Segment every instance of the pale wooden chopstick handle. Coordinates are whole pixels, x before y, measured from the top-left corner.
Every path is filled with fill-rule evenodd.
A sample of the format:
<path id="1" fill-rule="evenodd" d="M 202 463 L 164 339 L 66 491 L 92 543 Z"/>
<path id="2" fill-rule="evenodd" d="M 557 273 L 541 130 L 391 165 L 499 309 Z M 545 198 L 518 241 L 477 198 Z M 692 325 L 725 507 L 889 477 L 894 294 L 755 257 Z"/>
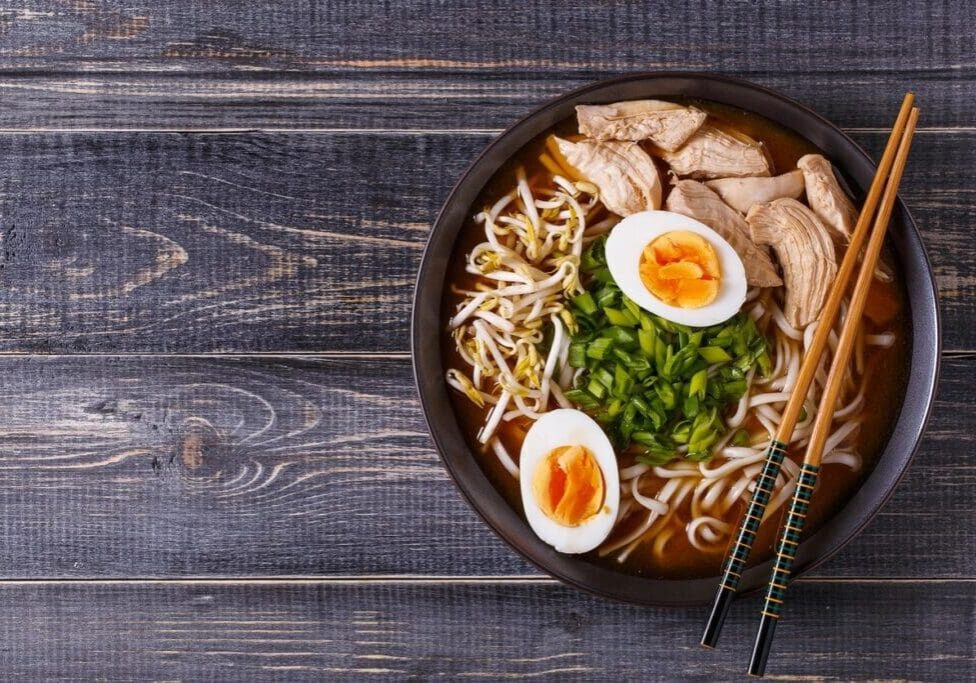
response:
<path id="1" fill-rule="evenodd" d="M 870 230 L 873 218 L 895 158 L 900 140 L 914 102 L 914 94 L 908 91 L 905 96 L 853 232 L 846 252 L 819 317 L 819 324 L 803 359 L 794 388 L 783 411 L 776 437 L 779 441 L 789 444 L 792 438 L 792 434 L 810 387 L 816 374 L 820 359 L 826 347 L 829 336 L 851 277 L 855 270 L 860 252 Z"/>
<path id="2" fill-rule="evenodd" d="M 818 410 L 804 461 L 820 465 L 825 444 L 829 435 L 837 400 L 842 387 L 847 366 L 850 359 L 868 295 L 872 284 L 874 271 L 883 245 L 888 223 L 894 207 L 897 191 L 910 148 L 911 141 L 920 111 L 914 107 L 909 118 L 903 143 L 899 148 L 890 182 L 886 189 L 877 221 L 878 226 L 872 234 L 864 255 L 862 268 L 857 279 L 843 327 Z"/>
<path id="3" fill-rule="evenodd" d="M 893 167 L 864 257 L 818 409 L 810 441 L 777 547 L 773 573 L 767 588 L 761 623 L 757 635 L 749 668 L 750 676 L 760 676 L 764 674 L 776 623 L 781 614 L 806 514 L 814 492 L 825 443 L 832 424 L 835 405 L 843 382 L 866 301 L 894 205 L 911 144 L 919 113 L 918 108 L 913 107 L 900 142 Z"/>
<path id="4" fill-rule="evenodd" d="M 842 299 L 884 187 L 914 101 L 914 96 L 910 91 L 905 96 L 868 193 L 848 248 L 821 315 L 820 323 L 801 366 L 797 381 L 783 414 L 779 429 L 767 453 L 763 472 L 770 471 L 778 475 L 779 467 L 792 436 L 793 429 L 814 376 Z M 701 644 L 706 647 L 715 647 L 749 556 L 755 535 L 751 535 L 747 525 L 751 517 L 762 518 L 769 498 L 764 499 L 757 481 L 757 485 L 746 511 L 739 523 L 735 539 L 728 552 L 717 592 L 704 629 Z"/>

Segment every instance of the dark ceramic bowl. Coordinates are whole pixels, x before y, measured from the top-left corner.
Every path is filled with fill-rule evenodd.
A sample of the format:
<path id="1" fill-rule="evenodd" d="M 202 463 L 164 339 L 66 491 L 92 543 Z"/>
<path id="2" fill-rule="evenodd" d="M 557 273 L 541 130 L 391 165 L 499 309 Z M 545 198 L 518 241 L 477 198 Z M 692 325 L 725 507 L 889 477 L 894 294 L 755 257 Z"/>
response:
<path id="1" fill-rule="evenodd" d="M 412 351 L 415 376 L 427 422 L 444 463 L 462 493 L 484 520 L 517 551 L 552 576 L 595 594 L 634 603 L 659 605 L 702 603 L 711 599 L 718 579 L 664 580 L 628 575 L 557 552 L 534 536 L 528 525 L 491 484 L 462 436 L 445 384 L 441 352 L 441 300 L 456 239 L 480 192 L 498 169 L 535 136 L 572 115 L 577 104 L 661 97 L 702 98 L 755 112 L 803 136 L 830 158 L 856 193 L 863 197 L 876 169 L 868 155 L 842 131 L 810 109 L 771 90 L 728 77 L 689 73 L 662 73 L 625 76 L 580 88 L 535 110 L 493 141 L 468 169 L 449 196 L 433 228 L 420 267 L 412 317 Z M 899 201 L 889 228 L 889 241 L 895 249 L 899 269 L 907 285 L 912 325 L 911 362 L 904 402 L 885 449 L 870 475 L 846 505 L 800 546 L 795 567 L 798 575 L 810 570 L 846 545 L 879 511 L 907 469 L 922 435 L 937 385 L 941 340 L 937 293 L 930 265 L 916 226 L 906 207 Z M 742 579 L 743 592 L 763 587 L 770 573 L 770 561 L 747 570 Z"/>

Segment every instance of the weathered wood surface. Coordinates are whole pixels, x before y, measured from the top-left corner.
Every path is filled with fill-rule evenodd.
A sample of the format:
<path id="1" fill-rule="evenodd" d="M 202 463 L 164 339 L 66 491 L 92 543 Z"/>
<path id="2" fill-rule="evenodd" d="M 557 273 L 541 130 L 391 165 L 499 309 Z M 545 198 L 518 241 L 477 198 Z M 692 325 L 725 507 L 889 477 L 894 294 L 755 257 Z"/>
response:
<path id="1" fill-rule="evenodd" d="M 947 354 L 938 404 L 921 452 L 891 502 L 855 542 L 793 590 L 770 667 L 771 678 L 794 680 L 973 680 L 976 676 L 976 527 L 972 523 L 973 446 L 976 435 L 976 248 L 974 218 L 976 8 L 970 3 L 690 2 L 656 7 L 638 3 L 331 2 L 235 3 L 206 0 L 26 0 L 0 8 L 0 353 L 55 355 L 0 357 L 0 508 L 5 542 L 0 567 L 0 667 L 4 678 L 234 680 L 403 679 L 742 680 L 759 604 L 754 599 L 736 605 L 720 652 L 704 653 L 696 646 L 702 611 L 639 609 L 598 600 L 551 582 L 512 553 L 462 502 L 433 452 L 414 396 L 406 352 L 412 281 L 430 222 L 456 177 L 496 132 L 551 97 L 606 76 L 643 70 L 707 70 L 735 75 L 782 90 L 833 119 L 876 155 L 901 92 L 915 89 L 924 113 L 903 193 L 926 238 L 942 290 Z M 198 576 L 199 582 L 132 580 Z"/>
<path id="2" fill-rule="evenodd" d="M 1 662 L 5 677 L 32 680 L 404 680 L 476 680 L 533 679 L 549 680 L 743 681 L 760 605 L 758 600 L 742 600 L 732 609 L 719 650 L 706 652 L 696 642 L 703 615 L 700 609 L 648 609 L 607 602 L 549 582 L 325 582 L 137 583 L 16 583 L 3 586 L 4 614 L 0 620 Z M 967 681 L 976 677 L 972 635 L 976 605 L 976 584 L 969 582 L 900 584 L 799 582 L 793 587 L 768 670 L 769 680 L 826 681 L 882 680 Z"/>
<path id="3" fill-rule="evenodd" d="M 108 352 L 234 352 L 407 351 L 410 306 L 416 269 L 432 219 L 458 175 L 492 137 L 486 134 L 366 133 L 321 134 L 295 133 L 188 134 L 103 133 L 0 134 L 0 208 L 4 229 L 0 276 L 0 350 L 45 353 Z M 976 244 L 971 237 L 976 205 L 970 170 L 976 166 L 976 133 L 931 133 L 920 136 L 903 187 L 934 262 L 942 295 L 947 350 L 976 350 Z M 882 133 L 860 132 L 856 138 L 875 154 L 885 140 Z"/>
<path id="4" fill-rule="evenodd" d="M 282 4 L 160 0 L 155 2 L 119 0 L 28 0 L 3 10 L 4 43 L 0 55 L 9 66 L 18 68 L 85 67 L 93 70 L 190 69 L 208 76 L 221 70 L 261 68 L 286 71 L 489 70 L 494 68 L 561 73 L 577 70 L 698 69 L 834 72 L 843 64 L 848 72 L 923 73 L 954 68 L 971 68 L 973 7 L 964 1 L 899 3 L 898 8 L 880 3 L 852 5 L 819 0 L 762 7 L 746 2 L 713 3 L 702 0 L 665 6 L 614 3 L 548 4 L 530 8 L 514 0 L 486 4 L 471 0 L 448 3 L 414 0 L 389 5 L 311 0 Z"/>
<path id="5" fill-rule="evenodd" d="M 896 3 L 789 2 L 765 7 L 748 2 L 632 3 L 541 3 L 412 0 L 388 6 L 357 2 L 224 3 L 207 1 L 26 0 L 0 10 L 0 90 L 4 95 L 0 128 L 72 127 L 177 128 L 499 128 L 551 96 L 603 77 L 642 70 L 702 70 L 736 75 L 778 88 L 814 106 L 843 126 L 875 128 L 886 125 L 904 90 L 915 87 L 925 108 L 922 126 L 951 127 L 972 126 L 970 85 L 976 70 L 971 58 L 976 46 L 971 28 L 976 15 L 969 1 Z"/>
<path id="6" fill-rule="evenodd" d="M 0 94 L 5 105 L 0 110 L 0 130 L 76 129 L 209 130 L 340 130 L 499 131 L 547 100 L 597 80 L 629 71 L 625 66 L 569 72 L 531 71 L 514 68 L 445 70 L 414 67 L 388 72 L 366 69 L 312 73 L 238 69 L 211 75 L 170 71 L 90 73 L 101 65 L 86 64 L 81 71 L 29 74 L 0 71 Z M 920 125 L 921 132 L 972 130 L 970 82 L 955 69 L 944 72 L 907 71 L 903 72 L 868 71 L 843 73 L 747 71 L 731 68 L 716 71 L 776 89 L 812 107 L 838 124 L 852 130 L 878 129 L 889 125 L 905 90 L 914 89 L 925 109 Z M 654 70 L 651 64 L 636 68 Z"/>
<path id="7" fill-rule="evenodd" d="M 91 577 L 445 575 L 539 575 L 480 522 L 453 487 L 428 439 L 406 359 L 240 358 L 157 357 L 0 358 L 4 389 L 0 398 L 0 507 L 7 532 L 0 577 Z M 932 423 L 917 461 L 891 501 L 858 539 L 818 571 L 819 576 L 976 578 L 976 529 L 969 523 L 975 469 L 971 460 L 976 391 L 971 380 L 976 360 L 957 359 L 946 362 L 945 379 Z"/>

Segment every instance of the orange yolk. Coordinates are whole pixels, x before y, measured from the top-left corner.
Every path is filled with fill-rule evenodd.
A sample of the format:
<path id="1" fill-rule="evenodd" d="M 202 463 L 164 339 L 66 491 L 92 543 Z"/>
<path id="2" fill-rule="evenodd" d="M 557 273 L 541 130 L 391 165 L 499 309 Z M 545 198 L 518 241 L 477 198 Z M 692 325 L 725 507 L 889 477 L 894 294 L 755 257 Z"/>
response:
<path id="1" fill-rule="evenodd" d="M 655 296 L 667 304 L 682 308 L 699 308 L 712 302 L 717 296 L 721 279 L 721 273 L 717 255 L 712 245 L 701 235 L 688 231 L 670 231 L 659 236 L 644 248 L 639 265 L 639 273 L 644 286 Z"/>
<path id="2" fill-rule="evenodd" d="M 580 525 L 599 511 L 604 499 L 604 483 L 601 471 L 592 453 L 580 446 L 562 446 L 551 451 L 539 464 L 533 474 L 532 487 L 535 500 L 545 515 L 559 524 L 572 527 Z"/>

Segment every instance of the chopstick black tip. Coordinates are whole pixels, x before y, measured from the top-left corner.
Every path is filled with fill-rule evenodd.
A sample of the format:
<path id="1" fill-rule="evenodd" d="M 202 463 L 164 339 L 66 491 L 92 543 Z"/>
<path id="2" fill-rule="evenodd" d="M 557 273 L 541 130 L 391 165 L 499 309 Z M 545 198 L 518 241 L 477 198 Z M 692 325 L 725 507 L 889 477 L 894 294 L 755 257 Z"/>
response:
<path id="1" fill-rule="evenodd" d="M 773 640 L 773 636 L 778 619 L 770 616 L 764 613 L 762 619 L 756 638 L 748 672 L 751 677 L 763 677 L 765 672 L 767 662 Z"/>
<path id="2" fill-rule="evenodd" d="M 706 625 L 701 641 L 702 646 L 709 649 L 714 649 L 717 645 L 720 633 L 735 594 L 733 591 L 726 588 L 721 588 L 716 594 Z"/>

